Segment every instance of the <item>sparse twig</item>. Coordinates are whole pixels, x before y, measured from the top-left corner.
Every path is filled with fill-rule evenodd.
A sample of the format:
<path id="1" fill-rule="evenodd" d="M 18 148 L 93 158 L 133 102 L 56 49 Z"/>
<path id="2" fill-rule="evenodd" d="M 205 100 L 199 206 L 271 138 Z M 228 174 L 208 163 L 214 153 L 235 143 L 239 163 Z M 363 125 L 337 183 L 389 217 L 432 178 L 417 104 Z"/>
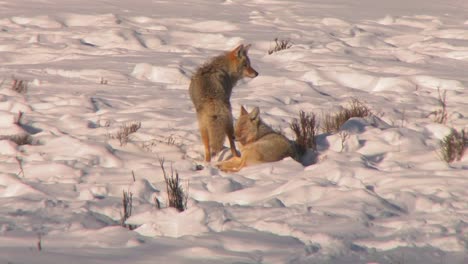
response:
<path id="1" fill-rule="evenodd" d="M 402 113 L 401 114 L 401 126 L 399 127 L 404 127 L 404 126 L 406 119 L 406 109 L 403 109 Z"/>
<path id="2" fill-rule="evenodd" d="M 37 236 L 38 236 L 37 247 L 38 251 L 42 251 L 42 237 L 41 233 L 38 233 Z"/>
<path id="3" fill-rule="evenodd" d="M 154 197 L 154 201 L 157 209 L 161 209 L 161 205 L 159 199 L 156 197 Z"/>
<path id="4" fill-rule="evenodd" d="M 152 140 L 145 142 L 142 143 L 141 146 L 144 150 L 148 152 L 152 152 L 154 148 L 155 147 L 156 147 L 159 142 L 159 141 L 152 139 L 154 140 Z"/>
<path id="5" fill-rule="evenodd" d="M 20 170 L 17 175 L 20 176 L 18 175 L 22 175 L 24 178 L 25 176 L 22 163 L 22 159 L 20 157 L 16 156 L 15 158 L 17 162 L 20 169 Z"/>
<path id="6" fill-rule="evenodd" d="M 350 136 L 350 134 L 346 131 L 340 131 L 339 134 L 341 138 L 341 153 L 344 149 L 346 141 Z"/>
<path id="7" fill-rule="evenodd" d="M 123 213 L 121 216 L 121 226 L 130 229 L 128 230 L 133 230 L 137 227 L 135 225 L 127 224 L 126 225 L 126 220 L 131 216 L 132 212 L 133 193 L 132 192 L 123 190 L 122 207 L 123 205 Z"/>
<path id="8" fill-rule="evenodd" d="M 167 144 L 170 145 L 175 145 L 176 143 L 176 141 L 173 135 L 170 135 L 167 139 Z"/>
<path id="9" fill-rule="evenodd" d="M 277 38 L 274 39 L 276 45 L 268 50 L 268 54 L 270 55 L 273 53 L 283 50 L 288 49 L 292 47 L 292 42 L 289 40 L 280 40 Z"/>
<path id="10" fill-rule="evenodd" d="M 441 124 L 445 124 L 448 119 L 447 107 L 446 94 L 446 90 L 445 90 L 441 93 L 440 89 L 438 87 L 438 102 L 440 107 L 441 108 L 437 110 L 430 113 L 429 115 L 434 115 L 434 122 L 440 123 Z"/>
<path id="11" fill-rule="evenodd" d="M 188 193 L 188 183 L 185 191 L 180 184 L 179 174 L 176 170 L 174 176 L 174 170 L 171 164 L 171 172 L 169 176 L 164 167 L 164 163 L 165 161 L 163 157 L 159 159 L 161 170 L 162 168 L 164 178 L 165 180 L 168 199 L 168 206 L 176 208 L 180 212 L 184 211 L 187 207 Z"/>
<path id="12" fill-rule="evenodd" d="M 22 124 L 22 119 L 24 112 L 20 111 L 18 111 L 18 114 L 16 120 L 14 122 L 15 124 L 21 126 Z"/>
<path id="13" fill-rule="evenodd" d="M 132 173 L 133 181 L 136 182 L 136 179 L 134 171 L 132 169 Z"/>
<path id="14" fill-rule="evenodd" d="M 108 81 L 102 77 L 101 76 L 100 83 L 100 84 L 105 85 L 109 84 L 108 83 Z"/>
<path id="15" fill-rule="evenodd" d="M 182 150 L 183 144 L 181 144 L 180 140 L 177 140 L 174 135 L 171 135 L 167 137 L 163 137 L 159 139 L 155 138 L 148 141 L 142 143 L 141 146 L 145 151 L 152 152 L 155 146 L 156 147 L 159 143 L 163 144 L 166 144 L 171 146 L 175 146 Z"/>

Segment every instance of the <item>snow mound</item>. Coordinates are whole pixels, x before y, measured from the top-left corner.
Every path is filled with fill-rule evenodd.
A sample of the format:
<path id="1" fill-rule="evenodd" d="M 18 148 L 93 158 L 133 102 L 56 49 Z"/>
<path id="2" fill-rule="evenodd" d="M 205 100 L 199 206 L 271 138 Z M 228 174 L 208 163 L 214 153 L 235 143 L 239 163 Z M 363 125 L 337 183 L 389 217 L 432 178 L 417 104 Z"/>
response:
<path id="1" fill-rule="evenodd" d="M 138 63 L 134 68 L 131 74 L 136 78 L 142 80 L 149 80 L 155 82 L 170 84 L 188 84 L 189 80 L 182 69 L 178 67 L 163 67 L 155 66 L 145 63 Z"/>

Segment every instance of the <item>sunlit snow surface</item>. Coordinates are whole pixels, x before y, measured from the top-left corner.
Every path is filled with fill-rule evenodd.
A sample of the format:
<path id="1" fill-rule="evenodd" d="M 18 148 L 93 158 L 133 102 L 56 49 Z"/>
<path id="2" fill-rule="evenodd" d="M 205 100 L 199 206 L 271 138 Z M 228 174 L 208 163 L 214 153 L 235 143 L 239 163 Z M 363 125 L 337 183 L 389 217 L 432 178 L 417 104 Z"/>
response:
<path id="1" fill-rule="evenodd" d="M 0 2 L 0 137 L 0 180 L 0 263 L 101 263 L 444 263 L 468 263 L 468 156 L 449 165 L 441 160 L 439 141 L 453 129 L 468 129 L 468 2 L 456 0 L 332 1 L 300 0 L 296 1 L 258 0 L 138 1 L 16 0 Z M 301 109 L 318 115 L 338 111 L 353 98 L 361 100 L 376 114 L 371 118 L 349 120 L 338 134 L 320 134 L 317 139 L 319 152 L 315 163 L 305 167 L 291 159 L 246 168 L 237 173 L 222 173 L 212 164 L 203 164 L 203 150 L 194 109 L 187 93 L 191 75 L 202 62 L 241 43 L 251 43 L 250 58 L 259 77 L 239 82 L 232 94 L 233 115 L 237 117 L 241 104 L 250 109 L 258 105 L 264 121 L 293 139 L 289 124 Z M 167 171 L 176 170 L 189 194 L 188 209 L 181 213 L 167 207 L 167 194 L 159 159 L 164 157 Z M 120 226 L 123 191 L 133 192 L 133 215 L 126 223 L 138 226 L 133 232 Z M 141 128 L 124 144 L 114 137 L 121 127 L 141 121 Z M 448 119 L 445 124 L 434 123 L 434 112 L 440 110 L 439 95 L 446 91 Z M 293 46 L 289 49 L 267 55 L 276 38 L 291 40 Z M 7 138 L 13 135 L 31 135 L 31 144 L 18 146 Z M 27 83 L 27 92 L 22 94 L 10 90 L 14 79 Z M 156 209 L 155 198 L 161 202 L 162 209 Z M 227 150 L 216 158 L 226 158 Z M 194 170 L 200 163 L 204 170 Z M 18 123 L 19 111 L 24 113 Z"/>

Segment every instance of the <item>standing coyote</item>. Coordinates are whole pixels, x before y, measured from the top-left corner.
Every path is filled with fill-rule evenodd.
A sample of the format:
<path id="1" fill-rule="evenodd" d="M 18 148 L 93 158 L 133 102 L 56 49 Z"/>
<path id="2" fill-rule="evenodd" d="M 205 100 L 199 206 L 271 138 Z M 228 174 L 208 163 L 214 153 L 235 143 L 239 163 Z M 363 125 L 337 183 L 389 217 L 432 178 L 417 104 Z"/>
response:
<path id="1" fill-rule="evenodd" d="M 247 54 L 251 44 L 245 46 L 241 44 L 233 50 L 216 57 L 209 62 L 198 69 L 191 79 L 189 90 L 190 96 L 196 110 L 201 136 L 205 151 L 205 161 L 210 162 L 212 156 L 222 150 L 226 135 L 230 144 L 230 148 L 233 156 L 238 156 L 234 141 L 234 134 L 232 113 L 230 101 L 232 90 L 238 81 L 244 77 L 255 78 L 258 74 L 250 65 L 250 61 Z"/>
<path id="2" fill-rule="evenodd" d="M 241 107 L 240 115 L 235 128 L 235 134 L 236 138 L 241 144 L 241 157 L 233 157 L 226 161 L 219 163 L 218 166 L 221 170 L 235 172 L 246 166 L 260 163 L 278 161 L 289 156 L 296 157 L 296 151 L 293 143 L 291 142 L 284 136 L 275 131 L 261 120 L 259 114 L 259 108 L 255 107 L 249 114 L 244 107 Z"/>

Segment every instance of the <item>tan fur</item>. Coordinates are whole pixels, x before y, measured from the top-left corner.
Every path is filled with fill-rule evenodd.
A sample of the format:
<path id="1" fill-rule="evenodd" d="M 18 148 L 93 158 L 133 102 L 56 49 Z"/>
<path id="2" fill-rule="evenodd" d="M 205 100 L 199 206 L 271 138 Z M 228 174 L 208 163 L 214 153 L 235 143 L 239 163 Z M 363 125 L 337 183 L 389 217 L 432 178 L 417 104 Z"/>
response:
<path id="1" fill-rule="evenodd" d="M 261 163 L 278 161 L 286 157 L 290 156 L 292 157 L 296 155 L 293 145 L 286 137 L 276 132 L 260 119 L 258 107 L 254 108 L 250 114 L 241 106 L 241 111 L 235 130 L 236 139 L 241 143 L 241 157 L 234 157 L 226 161 L 219 163 L 218 166 L 221 170 L 233 172 L 238 171 L 243 167 Z"/>
<path id="2" fill-rule="evenodd" d="M 225 53 L 212 59 L 211 61 L 200 67 L 192 77 L 189 89 L 191 99 L 196 109 L 200 132 L 205 151 L 205 161 L 211 161 L 211 156 L 222 150 L 226 135 L 230 144 L 231 152 L 233 156 L 238 156 L 234 141 L 234 134 L 232 113 L 230 99 L 233 87 L 236 85 L 237 81 L 245 77 L 255 78 L 258 74 L 250 65 L 250 61 L 247 54 L 250 45 L 240 45 L 233 50 Z"/>

